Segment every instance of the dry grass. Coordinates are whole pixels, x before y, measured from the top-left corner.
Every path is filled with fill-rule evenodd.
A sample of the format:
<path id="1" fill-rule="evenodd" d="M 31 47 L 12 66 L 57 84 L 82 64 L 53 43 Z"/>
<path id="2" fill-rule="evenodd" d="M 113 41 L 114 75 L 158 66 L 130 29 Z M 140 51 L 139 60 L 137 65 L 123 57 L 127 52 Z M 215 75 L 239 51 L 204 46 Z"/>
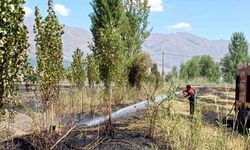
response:
<path id="1" fill-rule="evenodd" d="M 169 100 L 163 103 L 163 107 L 160 107 L 155 126 L 154 135 L 156 141 L 156 145 L 154 149 L 169 149 L 184 150 L 188 149 L 193 150 L 195 149 L 200 150 L 215 150 L 219 149 L 224 150 L 232 150 L 236 149 L 243 150 L 250 148 L 248 138 L 231 131 L 221 125 L 215 124 L 214 118 L 225 116 L 230 109 L 233 102 L 228 100 L 233 97 L 233 92 L 225 91 L 220 93 L 217 91 L 214 91 L 218 93 L 210 93 L 199 97 L 204 100 L 199 103 L 199 106 L 192 122 L 189 117 L 189 104 L 188 100 L 182 98 Z M 75 120 L 80 118 L 90 111 L 90 115 L 104 115 L 106 107 L 103 98 L 103 94 L 101 89 L 92 92 L 74 89 L 69 89 L 61 91 L 60 95 L 60 101 L 55 104 L 55 123 L 59 128 L 58 136 L 56 134 L 56 139 L 61 137 L 67 132 L 70 127 L 74 126 Z M 141 91 L 131 88 L 117 88 L 113 94 L 113 110 L 129 105 L 150 97 L 154 87 L 150 85 L 146 85 Z M 33 121 L 31 130 L 34 134 L 39 136 L 43 132 L 42 125 L 41 112 L 35 110 L 31 106 L 24 103 L 26 109 L 23 113 L 29 116 Z M 127 131 L 132 131 L 139 128 L 147 133 L 148 122 L 144 119 L 142 119 L 135 122 L 136 123 L 130 122 L 125 128 Z M 56 140 L 50 141 L 50 137 L 44 137 L 42 144 L 49 141 L 49 145 L 51 146 L 55 144 Z M 160 95 L 164 90 L 158 90 L 155 95 Z M 85 133 L 83 136 L 87 136 Z M 35 139 L 38 136 L 34 136 Z"/>
<path id="2" fill-rule="evenodd" d="M 172 108 L 170 109 L 165 109 L 161 110 L 161 114 L 160 119 L 157 120 L 156 136 L 168 145 L 169 149 L 184 150 L 189 149 L 194 150 L 192 149 L 205 150 L 218 150 L 216 149 L 225 150 L 245 150 L 250 148 L 247 138 L 234 132 L 230 131 L 230 129 L 227 129 L 220 124 L 218 125 L 207 123 L 202 119 L 203 115 L 201 110 L 205 109 L 204 106 L 199 105 L 192 121 L 189 117 L 189 112 L 188 108 L 189 108 L 187 101 L 181 101 L 172 100 L 164 104 L 165 108 Z M 217 110 L 212 110 L 215 112 Z"/>
<path id="3" fill-rule="evenodd" d="M 89 116 L 102 115 L 106 112 L 106 106 L 103 99 L 104 95 L 102 89 L 96 89 L 92 91 L 87 90 L 81 90 L 74 88 L 62 89 L 60 93 L 60 101 L 54 102 L 54 113 L 48 112 L 47 116 L 44 117 L 44 113 L 42 111 L 42 105 L 41 100 L 39 96 L 39 91 L 36 92 L 30 91 L 29 92 L 23 91 L 19 94 L 19 98 L 22 102 L 23 108 L 17 111 L 22 115 L 25 115 L 24 120 L 28 119 L 31 120 L 29 127 L 25 126 L 19 121 L 23 119 L 14 118 L 13 122 L 9 123 L 5 122 L 0 125 L 0 131 L 4 131 L 4 134 L 0 134 L 1 141 L 6 139 L 6 134 L 10 133 L 9 137 L 14 137 L 23 135 L 28 134 L 33 132 L 37 133 L 43 131 L 46 120 L 46 117 L 49 122 L 53 114 L 54 119 L 54 123 L 52 123 L 61 129 L 57 130 L 62 130 L 73 124 L 79 119 L 83 117 L 86 112 Z M 140 91 L 136 89 L 128 87 L 117 88 L 113 93 L 112 107 L 113 111 L 131 104 L 133 104 L 147 98 L 147 94 L 152 86 L 148 85 Z M 18 130 L 17 130 L 11 126 L 18 126 Z M 10 131 L 6 132 L 6 128 L 10 129 Z"/>

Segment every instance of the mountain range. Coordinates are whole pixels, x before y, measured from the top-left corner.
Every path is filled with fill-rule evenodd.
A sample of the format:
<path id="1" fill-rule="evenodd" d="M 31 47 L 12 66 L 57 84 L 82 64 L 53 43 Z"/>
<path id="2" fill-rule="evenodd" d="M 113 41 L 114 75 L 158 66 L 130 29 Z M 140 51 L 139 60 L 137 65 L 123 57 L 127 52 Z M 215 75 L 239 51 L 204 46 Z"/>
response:
<path id="1" fill-rule="evenodd" d="M 157 63 L 160 69 L 162 66 L 162 56 L 164 51 L 165 60 L 164 68 L 170 68 L 175 65 L 178 66 L 189 59 L 193 56 L 207 54 L 212 56 L 215 60 L 219 60 L 228 51 L 228 47 L 229 41 L 223 40 L 211 40 L 207 39 L 185 32 L 179 32 L 170 34 L 165 34 L 155 33 L 151 34 L 149 38 L 147 38 L 143 45 L 143 50 L 149 53 L 153 61 Z M 63 38 L 64 56 L 65 63 L 68 64 L 72 61 L 71 57 L 76 48 L 82 49 L 86 54 L 91 53 L 88 46 L 92 39 L 92 34 L 88 31 L 82 28 L 78 28 L 67 26 L 65 25 Z M 33 32 L 34 19 L 30 18 L 26 18 L 25 23 L 28 28 L 29 32 L 30 54 L 32 60 L 35 62 L 35 45 L 34 38 L 35 36 Z"/>

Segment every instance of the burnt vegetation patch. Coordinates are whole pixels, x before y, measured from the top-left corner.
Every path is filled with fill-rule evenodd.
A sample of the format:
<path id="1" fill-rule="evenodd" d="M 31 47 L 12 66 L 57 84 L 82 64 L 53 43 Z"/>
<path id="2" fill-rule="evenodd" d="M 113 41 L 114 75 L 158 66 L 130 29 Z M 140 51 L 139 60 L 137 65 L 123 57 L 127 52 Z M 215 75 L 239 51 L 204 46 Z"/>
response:
<path id="1" fill-rule="evenodd" d="M 60 139 L 62 135 L 57 133 L 53 133 L 43 132 L 35 134 L 32 134 L 20 137 L 14 138 L 13 140 L 2 142 L 0 148 L 3 149 L 8 149 L 29 150 L 38 150 L 49 149 L 54 146 L 53 150 L 54 149 L 63 150 L 72 149 L 76 150 L 81 149 L 90 149 L 97 150 L 102 149 L 106 150 L 113 149 L 121 150 L 142 149 L 150 149 L 158 147 L 157 145 L 160 143 L 160 139 L 155 139 L 153 142 L 151 139 L 147 138 L 145 129 L 130 129 L 124 128 L 125 124 L 117 124 L 115 132 L 113 139 L 105 133 L 104 127 L 98 128 L 80 129 L 76 129 L 68 134 L 66 138 L 61 141 L 55 146 L 55 143 Z M 167 146 L 161 143 L 161 147 Z"/>

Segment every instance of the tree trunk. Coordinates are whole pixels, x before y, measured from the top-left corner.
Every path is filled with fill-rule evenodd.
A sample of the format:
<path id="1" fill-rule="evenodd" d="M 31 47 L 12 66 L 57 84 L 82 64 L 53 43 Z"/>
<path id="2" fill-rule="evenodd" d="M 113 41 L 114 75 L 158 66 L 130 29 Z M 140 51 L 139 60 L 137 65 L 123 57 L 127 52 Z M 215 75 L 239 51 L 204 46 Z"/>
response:
<path id="1" fill-rule="evenodd" d="M 108 115 L 108 121 L 106 125 L 106 134 L 111 137 L 114 138 L 114 127 L 112 123 L 112 116 L 111 118 L 112 112 L 112 91 L 111 82 L 108 82 L 104 85 L 106 85 L 105 95 L 106 99 L 105 100 L 108 105 L 108 111 L 107 109 Z"/>
<path id="2" fill-rule="evenodd" d="M 54 102 L 52 102 L 51 107 L 51 125 L 49 126 L 54 126 Z"/>

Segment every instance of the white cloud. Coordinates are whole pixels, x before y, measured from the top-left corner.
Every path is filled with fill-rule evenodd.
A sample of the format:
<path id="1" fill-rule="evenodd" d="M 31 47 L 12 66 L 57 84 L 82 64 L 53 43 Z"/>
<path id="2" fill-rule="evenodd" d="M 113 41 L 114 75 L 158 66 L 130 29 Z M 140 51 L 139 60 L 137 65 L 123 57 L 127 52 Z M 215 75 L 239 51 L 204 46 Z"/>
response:
<path id="1" fill-rule="evenodd" d="M 163 12 L 164 11 L 163 4 L 162 0 L 149 0 L 149 6 L 151 7 L 151 11 L 154 12 Z"/>
<path id="2" fill-rule="evenodd" d="M 70 9 L 66 8 L 64 5 L 60 4 L 55 4 L 54 7 L 55 12 L 56 12 L 61 15 L 64 16 L 69 16 Z"/>
<path id="3" fill-rule="evenodd" d="M 166 27 L 169 29 L 177 29 L 190 30 L 192 29 L 191 24 L 190 24 L 186 22 L 181 22 L 174 25 L 168 26 Z"/>
<path id="4" fill-rule="evenodd" d="M 33 12 L 31 8 L 24 6 L 25 15 L 28 16 Z"/>

